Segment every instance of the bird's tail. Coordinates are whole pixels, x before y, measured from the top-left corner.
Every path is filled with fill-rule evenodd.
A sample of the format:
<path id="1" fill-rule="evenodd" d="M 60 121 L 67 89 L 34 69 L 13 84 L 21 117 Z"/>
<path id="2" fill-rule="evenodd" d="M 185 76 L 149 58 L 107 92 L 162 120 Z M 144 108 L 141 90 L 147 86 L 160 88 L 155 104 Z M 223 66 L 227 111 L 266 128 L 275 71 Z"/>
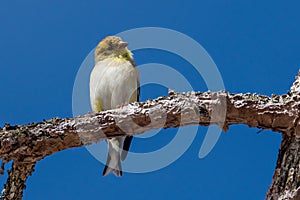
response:
<path id="1" fill-rule="evenodd" d="M 115 176 L 120 177 L 122 176 L 122 168 L 120 162 L 117 166 L 118 168 L 116 169 L 112 168 L 107 165 L 105 165 L 102 175 L 103 176 L 105 176 L 109 174 L 109 173 L 113 173 Z"/>
<path id="2" fill-rule="evenodd" d="M 123 137 L 115 137 L 117 138 L 107 139 L 108 147 L 108 154 L 106 164 L 103 171 L 102 175 L 105 176 L 109 174 L 110 173 L 112 173 L 119 177 L 123 176 L 122 175 L 122 169 L 121 165 L 120 152 L 122 148 L 122 144 L 124 139 Z"/>

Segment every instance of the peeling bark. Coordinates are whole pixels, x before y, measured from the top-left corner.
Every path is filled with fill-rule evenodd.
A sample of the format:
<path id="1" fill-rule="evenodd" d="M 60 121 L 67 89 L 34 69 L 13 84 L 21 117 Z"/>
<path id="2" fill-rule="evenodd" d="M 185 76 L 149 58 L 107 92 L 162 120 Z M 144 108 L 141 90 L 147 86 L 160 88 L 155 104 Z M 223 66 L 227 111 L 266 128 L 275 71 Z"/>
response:
<path id="1" fill-rule="evenodd" d="M 4 128 L 0 130 L 0 157 L 4 163 L 14 160 L 12 169 L 9 173 L 9 177 L 5 187 L 4 199 L 21 199 L 26 179 L 33 171 L 35 163 L 47 156 L 65 149 L 87 145 L 109 138 L 124 135 L 135 135 L 154 129 L 176 127 L 197 124 L 204 126 L 216 124 L 226 131 L 231 124 L 245 124 L 251 127 L 257 127 L 263 129 L 267 129 L 282 133 L 283 138 L 272 184 L 267 195 L 267 199 L 297 199 L 299 195 L 299 170 L 300 128 L 299 124 L 300 102 L 300 72 L 291 89 L 291 93 L 281 95 L 272 95 L 272 97 L 256 94 L 231 94 L 225 91 L 203 93 L 199 92 L 176 93 L 175 91 L 170 91 L 168 96 L 162 97 L 144 102 L 130 104 L 121 108 L 102 112 L 95 114 L 88 114 L 72 118 L 61 119 L 57 118 L 37 123 L 19 126 L 13 126 L 6 124 Z"/>

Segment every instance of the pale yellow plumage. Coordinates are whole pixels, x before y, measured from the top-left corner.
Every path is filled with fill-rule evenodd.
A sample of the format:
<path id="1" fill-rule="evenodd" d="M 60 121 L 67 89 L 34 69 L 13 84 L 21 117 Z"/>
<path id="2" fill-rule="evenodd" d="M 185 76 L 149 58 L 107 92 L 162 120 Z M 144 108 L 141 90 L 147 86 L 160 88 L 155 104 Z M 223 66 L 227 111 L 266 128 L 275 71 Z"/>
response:
<path id="1" fill-rule="evenodd" d="M 95 51 L 95 65 L 90 77 L 90 99 L 92 108 L 94 112 L 99 112 L 105 110 L 113 109 L 131 102 L 139 100 L 139 73 L 133 60 L 131 52 L 126 47 L 127 43 L 122 42 L 119 37 L 109 36 L 100 42 Z M 120 159 L 124 160 L 127 154 L 132 137 L 115 137 L 117 138 L 108 139 L 108 157 L 106 165 L 103 172 L 103 176 L 111 172 L 118 176 L 122 176 L 122 172 Z M 122 148 L 124 150 L 121 155 Z"/>

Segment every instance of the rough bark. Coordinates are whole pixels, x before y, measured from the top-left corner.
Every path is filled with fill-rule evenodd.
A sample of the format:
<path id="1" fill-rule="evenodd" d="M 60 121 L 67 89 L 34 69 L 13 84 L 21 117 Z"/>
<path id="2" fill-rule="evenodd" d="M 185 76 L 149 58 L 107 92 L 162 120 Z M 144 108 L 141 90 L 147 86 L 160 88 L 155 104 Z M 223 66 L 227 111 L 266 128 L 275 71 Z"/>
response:
<path id="1" fill-rule="evenodd" d="M 300 200 L 300 173 L 299 169 L 300 161 L 300 138 L 295 137 L 293 134 L 283 134 L 283 140 L 281 144 L 280 150 L 272 183 L 267 194 L 267 200 L 288 199 Z M 292 135 L 294 136 L 287 136 Z"/>
<path id="2" fill-rule="evenodd" d="M 195 124 L 206 126 L 213 124 L 219 125 L 223 130 L 227 130 L 230 124 L 245 124 L 249 126 L 281 132 L 284 138 L 282 144 L 272 184 L 267 195 L 267 199 L 278 199 L 283 198 L 287 190 L 290 196 L 286 199 L 294 199 L 299 188 L 299 140 L 300 134 L 299 117 L 300 109 L 299 74 L 289 94 L 267 96 L 256 94 L 231 94 L 225 91 L 201 93 L 197 92 L 177 93 L 171 90 L 168 96 L 129 105 L 124 107 L 95 114 L 88 114 L 74 118 L 68 118 L 62 119 L 56 118 L 38 123 L 19 126 L 12 126 L 8 124 L 0 131 L 0 157 L 4 164 L 13 159 L 14 163 L 5 187 L 4 199 L 12 199 L 9 195 L 14 195 L 14 199 L 21 199 L 27 177 L 32 173 L 35 163 L 47 156 L 67 148 L 77 147 L 91 144 L 107 138 L 123 135 L 131 135 L 140 134 L 152 129 L 185 126 Z"/>
<path id="3" fill-rule="evenodd" d="M 295 82 L 291 88 L 290 93 L 292 95 L 294 107 L 293 115 L 295 116 L 294 127 L 290 128 L 287 132 L 283 131 L 282 134 L 283 138 L 279 152 L 278 159 L 276 164 L 276 168 L 274 173 L 272 183 L 268 191 L 266 199 L 269 200 L 278 200 L 276 199 L 285 200 L 300 200 L 300 138 L 299 131 L 300 133 L 299 124 L 299 119 L 300 111 L 299 113 L 300 105 L 299 99 L 300 89 L 300 72 L 299 72 Z"/>
<path id="4" fill-rule="evenodd" d="M 6 183 L 2 192 L 2 197 L 3 199 L 12 200 L 18 200 L 22 199 L 23 194 L 23 190 L 26 188 L 25 183 L 27 179 L 32 173 L 34 170 L 35 163 L 19 163 L 15 161 L 14 161 L 12 165 L 12 169 L 8 171 L 8 179 Z"/>

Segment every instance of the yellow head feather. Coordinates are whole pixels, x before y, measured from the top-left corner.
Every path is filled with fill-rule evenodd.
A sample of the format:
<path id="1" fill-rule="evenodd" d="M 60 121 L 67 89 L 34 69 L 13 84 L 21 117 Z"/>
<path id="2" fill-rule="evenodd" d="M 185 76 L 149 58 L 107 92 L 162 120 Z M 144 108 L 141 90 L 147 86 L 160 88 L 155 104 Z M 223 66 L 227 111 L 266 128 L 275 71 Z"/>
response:
<path id="1" fill-rule="evenodd" d="M 98 45 L 95 51 L 95 55 L 94 53 L 96 63 L 107 58 L 116 58 L 115 62 L 121 61 L 125 61 L 123 60 L 129 61 L 134 64 L 134 63 L 131 51 L 127 49 L 127 47 L 128 43 L 122 41 L 120 37 L 112 36 L 108 36 L 102 40 Z"/>

